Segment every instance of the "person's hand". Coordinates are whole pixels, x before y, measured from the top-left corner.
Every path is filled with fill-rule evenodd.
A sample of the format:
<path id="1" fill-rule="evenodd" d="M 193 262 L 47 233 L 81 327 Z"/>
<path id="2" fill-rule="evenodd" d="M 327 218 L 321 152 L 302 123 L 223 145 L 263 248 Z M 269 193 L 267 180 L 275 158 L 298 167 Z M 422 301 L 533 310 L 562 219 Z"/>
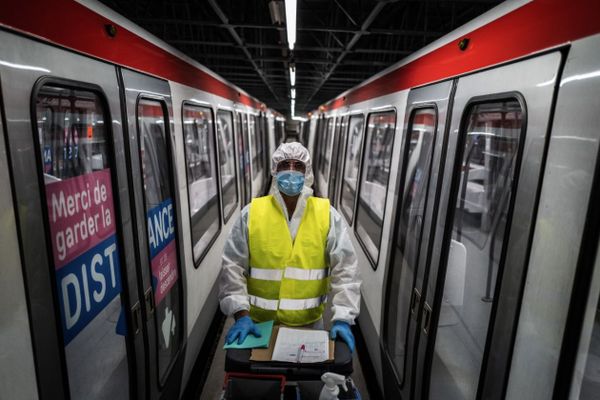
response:
<path id="1" fill-rule="evenodd" d="M 341 338 L 348 346 L 351 352 L 353 352 L 355 347 L 355 340 L 353 335 L 351 331 L 350 325 L 346 322 L 342 321 L 335 321 L 331 329 L 330 334 L 330 338 L 336 340 L 338 333 Z"/>
<path id="2" fill-rule="evenodd" d="M 230 344 L 234 342 L 237 337 L 238 339 L 238 344 L 242 344 L 246 338 L 250 333 L 257 337 L 262 337 L 258 329 L 252 320 L 249 316 L 243 316 L 236 321 L 234 325 L 230 328 L 226 336 L 226 344 Z"/>

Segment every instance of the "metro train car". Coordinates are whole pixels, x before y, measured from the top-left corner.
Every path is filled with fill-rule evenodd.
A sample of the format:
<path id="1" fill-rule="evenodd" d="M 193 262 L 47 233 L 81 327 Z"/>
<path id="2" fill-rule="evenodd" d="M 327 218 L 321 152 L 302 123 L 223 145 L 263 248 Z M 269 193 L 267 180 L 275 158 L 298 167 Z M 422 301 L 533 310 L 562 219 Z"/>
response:
<path id="1" fill-rule="evenodd" d="M 3 263 L 0 284 L 0 399 L 74 399 L 179 398 L 185 389 L 197 359 L 203 368 L 206 360 L 198 357 L 218 307 L 215 283 L 225 238 L 243 206 L 253 197 L 264 193 L 270 183 L 270 155 L 283 139 L 283 116 L 97 2 L 55 1 L 20 1 L 0 7 L 0 186 L 0 255 Z"/>
<path id="2" fill-rule="evenodd" d="M 311 112 L 307 143 L 315 159 L 316 194 L 330 198 L 348 223 L 357 253 L 363 282 L 359 331 L 364 339 L 363 371 L 372 371 L 382 399 L 600 399 L 600 276 L 599 235 L 600 165 L 598 156 L 600 137 L 600 2 L 544 0 L 538 1 L 508 1 Z"/>

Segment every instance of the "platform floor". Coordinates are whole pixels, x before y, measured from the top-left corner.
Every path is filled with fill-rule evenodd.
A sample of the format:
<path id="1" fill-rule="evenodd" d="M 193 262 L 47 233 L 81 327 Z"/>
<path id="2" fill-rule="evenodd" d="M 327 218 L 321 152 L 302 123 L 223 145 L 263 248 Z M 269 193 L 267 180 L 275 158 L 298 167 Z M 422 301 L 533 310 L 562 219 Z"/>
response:
<path id="1" fill-rule="evenodd" d="M 226 333 L 233 324 L 233 319 L 229 317 L 225 323 L 223 331 L 219 338 L 219 343 L 213 360 L 210 369 L 207 379 L 199 400 L 219 400 L 222 392 L 222 388 L 224 377 L 224 373 L 225 353 L 222 349 L 224 345 L 224 337 Z M 366 384 L 358 357 L 355 351 L 353 361 L 354 371 L 352 378 L 361 395 L 362 399 L 366 400 L 370 399 Z"/>

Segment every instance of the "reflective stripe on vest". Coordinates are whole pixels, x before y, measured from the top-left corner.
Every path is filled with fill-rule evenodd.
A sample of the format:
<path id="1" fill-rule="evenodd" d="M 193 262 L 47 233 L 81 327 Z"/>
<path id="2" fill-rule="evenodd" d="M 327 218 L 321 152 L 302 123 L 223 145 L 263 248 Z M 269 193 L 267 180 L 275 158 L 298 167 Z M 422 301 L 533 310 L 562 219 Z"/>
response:
<path id="1" fill-rule="evenodd" d="M 324 308 L 325 297 L 329 288 L 328 267 L 325 255 L 330 216 L 328 200 L 312 197 L 308 199 L 295 240 L 292 242 L 286 219 L 276 199 L 270 196 L 253 199 L 250 209 L 248 226 L 250 258 L 250 269 L 247 281 L 251 307 L 250 312 L 252 318 L 257 321 L 273 319 L 288 325 L 307 325 L 321 318 Z"/>
<path id="2" fill-rule="evenodd" d="M 299 280 L 318 280 L 326 278 L 328 276 L 329 268 L 317 269 L 305 269 L 294 267 L 285 267 L 285 270 L 280 270 L 265 268 L 252 267 L 250 270 L 250 277 L 257 279 L 275 281 L 281 281 L 282 277 Z"/>
<path id="3" fill-rule="evenodd" d="M 251 305 L 270 311 L 285 310 L 306 310 L 318 307 L 327 301 L 327 296 L 320 296 L 315 298 L 305 299 L 289 299 L 271 300 L 251 295 L 249 296 Z"/>

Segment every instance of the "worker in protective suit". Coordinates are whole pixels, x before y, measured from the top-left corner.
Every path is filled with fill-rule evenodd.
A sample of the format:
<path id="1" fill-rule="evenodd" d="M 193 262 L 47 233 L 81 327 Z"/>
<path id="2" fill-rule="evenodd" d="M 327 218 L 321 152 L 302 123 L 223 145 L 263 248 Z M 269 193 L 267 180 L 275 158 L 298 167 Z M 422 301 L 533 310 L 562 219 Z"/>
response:
<path id="1" fill-rule="evenodd" d="M 219 281 L 219 298 L 221 310 L 228 316 L 233 316 L 236 321 L 227 334 L 225 342 L 230 343 L 237 339 L 241 344 L 249 334 L 260 335 L 254 323 L 273 320 L 287 326 L 307 326 L 318 329 L 323 329 L 323 314 L 327 297 L 332 304 L 332 326 L 329 334 L 333 340 L 339 335 L 353 352 L 355 343 L 350 327 L 359 313 L 360 301 L 360 283 L 356 255 L 348 234 L 348 228 L 338 212 L 329 204 L 329 200 L 312 196 L 313 176 L 309 151 L 299 143 L 282 143 L 273 154 L 271 174 L 274 178 L 269 195 L 255 199 L 241 211 L 241 216 L 235 223 L 225 244 Z"/>

